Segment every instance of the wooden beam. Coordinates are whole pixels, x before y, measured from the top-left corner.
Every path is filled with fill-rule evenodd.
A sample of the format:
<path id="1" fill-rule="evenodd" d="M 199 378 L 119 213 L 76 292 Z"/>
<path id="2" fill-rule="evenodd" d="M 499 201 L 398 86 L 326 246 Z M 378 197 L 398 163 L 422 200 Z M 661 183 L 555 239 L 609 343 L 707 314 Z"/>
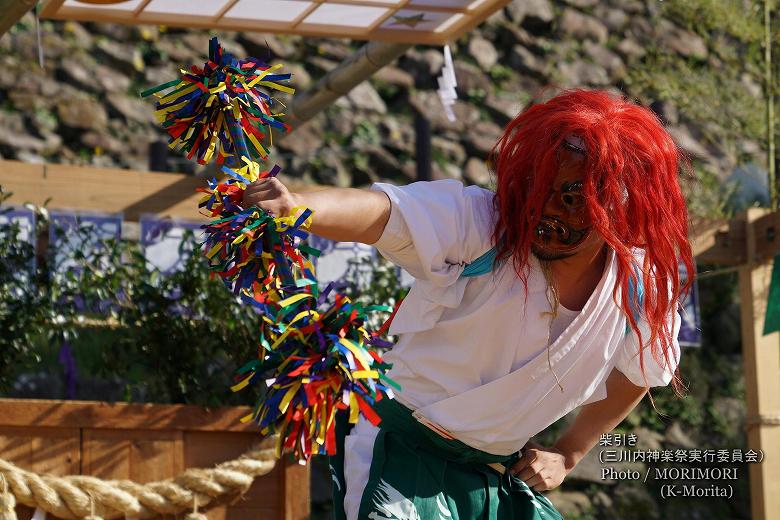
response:
<path id="1" fill-rule="evenodd" d="M 0 0 L 0 38 L 24 16 L 28 12 L 34 7 L 38 0 Z"/>
<path id="2" fill-rule="evenodd" d="M 746 265 L 739 271 L 739 283 L 741 314 L 742 342 L 747 412 L 747 430 L 748 448 L 762 453 L 762 462 L 748 464 L 751 498 L 751 517 L 755 520 L 780 520 L 780 425 L 772 423 L 769 418 L 780 414 L 780 332 L 763 335 L 764 322 L 772 270 L 772 262 L 750 254 Z M 752 253 L 757 251 L 758 238 L 754 224 L 767 216 L 767 210 L 752 207 L 747 213 L 747 250 Z"/>
<path id="3" fill-rule="evenodd" d="M 99 428 L 122 429 L 207 431 L 236 432 L 257 432 L 257 425 L 240 423 L 240 419 L 252 411 L 250 407 L 234 407 L 209 409 L 202 407 L 187 405 L 134 404 L 82 401 L 63 401 L 28 399 L 0 399 L 0 426 L 5 427 L 60 427 L 64 425 L 74 428 Z"/>
<path id="4" fill-rule="evenodd" d="M 190 175 L 53 164 L 49 165 L 31 164 L 15 161 L 0 161 L 0 184 L 5 192 L 13 192 L 10 203 L 20 205 L 26 203 L 42 206 L 48 200 L 47 208 L 95 211 L 110 213 L 122 212 L 124 220 L 137 221 L 144 213 L 179 219 L 205 222 L 209 219 L 198 212 L 198 202 L 203 195 L 195 190 L 206 185 L 206 179 Z M 319 187 L 291 179 L 283 178 L 289 189 L 297 191 L 310 191 Z"/>
<path id="5" fill-rule="evenodd" d="M 690 226 L 691 231 L 689 237 L 696 260 L 700 263 L 715 264 L 733 266 L 741 265 L 747 261 L 746 244 L 746 232 L 745 215 L 741 214 L 728 221 L 691 221 Z"/>

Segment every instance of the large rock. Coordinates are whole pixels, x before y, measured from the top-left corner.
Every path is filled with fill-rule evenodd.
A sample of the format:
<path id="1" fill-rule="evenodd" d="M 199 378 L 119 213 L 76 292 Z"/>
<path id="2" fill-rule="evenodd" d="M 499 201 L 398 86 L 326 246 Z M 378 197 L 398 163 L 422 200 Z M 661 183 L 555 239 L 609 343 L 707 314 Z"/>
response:
<path id="1" fill-rule="evenodd" d="M 566 4 L 570 5 L 574 7 L 582 9 L 586 9 L 594 6 L 599 4 L 599 0 L 564 0 Z"/>
<path id="2" fill-rule="evenodd" d="M 746 409 L 745 402 L 741 399 L 730 397 L 720 397 L 714 399 L 712 403 L 712 408 L 722 419 L 724 423 L 729 429 L 730 437 L 735 438 L 741 434 L 740 428 L 744 421 L 746 413 Z"/>
<path id="3" fill-rule="evenodd" d="M 269 61 L 274 57 L 286 60 L 288 60 L 296 54 L 296 48 L 294 43 L 287 37 L 261 33 L 249 32 L 239 34 L 237 39 L 239 43 L 243 45 L 251 56 Z"/>
<path id="4" fill-rule="evenodd" d="M 480 119 L 479 110 L 474 106 L 459 99 L 454 103 L 453 110 L 456 119 L 453 123 L 449 121 L 444 111 L 441 101 L 435 91 L 414 91 L 410 97 L 410 103 L 417 111 L 429 119 L 432 129 L 437 130 L 450 130 L 463 131 L 469 128 Z"/>
<path id="5" fill-rule="evenodd" d="M 397 177 L 400 170 L 400 164 L 395 155 L 389 152 L 381 146 L 377 145 L 372 145 L 362 150 L 367 154 L 370 168 L 377 173 L 380 177 L 387 178 L 393 178 Z"/>
<path id="6" fill-rule="evenodd" d="M 667 130 L 679 147 L 692 156 L 699 159 L 706 160 L 709 155 L 708 151 L 705 146 L 700 143 L 694 136 L 690 128 L 684 125 L 674 125 L 667 127 Z"/>
<path id="7" fill-rule="evenodd" d="M 467 160 L 463 170 L 464 170 L 463 174 L 465 179 L 472 183 L 485 187 L 489 186 L 492 182 L 490 173 L 484 160 L 472 157 Z"/>
<path id="8" fill-rule="evenodd" d="M 466 158 L 466 152 L 462 146 L 456 142 L 434 135 L 431 139 L 432 154 L 439 157 L 448 163 L 459 166 L 463 164 Z"/>
<path id="9" fill-rule="evenodd" d="M 95 69 L 97 65 L 90 57 L 82 55 L 77 57 L 75 56 L 67 57 L 62 60 L 56 72 L 57 77 L 62 81 L 69 84 L 78 89 L 87 90 L 94 92 L 100 92 L 100 85 L 96 82 L 97 76 Z"/>
<path id="10" fill-rule="evenodd" d="M 476 156 L 486 158 L 500 138 L 503 133 L 503 129 L 491 121 L 480 121 L 472 126 L 472 130 L 467 133 L 464 143 L 469 153 Z"/>
<path id="11" fill-rule="evenodd" d="M 199 57 L 190 47 L 186 45 L 179 39 L 165 38 L 156 43 L 156 48 L 170 59 L 182 67 L 186 67 L 192 64 L 196 64 Z"/>
<path id="12" fill-rule="evenodd" d="M 692 449 L 698 447 L 696 442 L 685 432 L 683 430 L 679 422 L 675 421 L 667 430 L 665 434 L 665 439 L 666 443 L 672 446 L 685 449 Z"/>
<path id="13" fill-rule="evenodd" d="M 580 491 L 565 491 L 559 488 L 549 493 L 547 497 L 564 518 L 582 518 L 592 510 L 593 506 L 587 494 Z"/>
<path id="14" fill-rule="evenodd" d="M 666 100 L 655 100 L 648 106 L 661 120 L 666 125 L 675 125 L 679 123 L 679 113 L 676 106 L 672 101 Z"/>
<path id="15" fill-rule="evenodd" d="M 317 180 L 324 185 L 340 187 L 350 187 L 352 179 L 350 172 L 343 163 L 339 154 L 333 148 L 325 147 L 318 152 L 317 157 L 319 165 L 316 174 Z"/>
<path id="16" fill-rule="evenodd" d="M 484 101 L 485 107 L 490 113 L 499 123 L 504 124 L 509 122 L 523 110 L 524 105 L 520 99 L 516 96 L 503 96 L 497 95 L 491 92 L 487 96 Z"/>
<path id="17" fill-rule="evenodd" d="M 406 71 L 398 67 L 391 65 L 387 65 L 378 70 L 373 76 L 375 80 L 392 85 L 398 86 L 404 88 L 410 88 L 414 86 L 414 77 Z"/>
<path id="18" fill-rule="evenodd" d="M 363 81 L 349 92 L 346 97 L 350 105 L 356 109 L 379 113 L 383 114 L 387 113 L 387 106 L 371 84 L 367 81 Z"/>
<path id="19" fill-rule="evenodd" d="M 552 4 L 549 0 L 514 0 L 506 7 L 506 11 L 510 19 L 517 24 L 522 24 L 523 27 L 535 33 L 539 33 L 548 30 L 551 25 L 554 18 L 554 12 Z"/>
<path id="20" fill-rule="evenodd" d="M 482 70 L 488 71 L 497 63 L 499 56 L 494 46 L 490 41 L 478 36 L 473 36 L 468 43 L 468 52 L 475 60 Z"/>
<path id="21" fill-rule="evenodd" d="M 454 64 L 454 68 L 457 84 L 457 90 L 462 93 L 467 93 L 480 90 L 485 92 L 491 88 L 493 81 L 477 67 L 464 61 L 456 60 Z"/>
<path id="22" fill-rule="evenodd" d="M 609 84 L 609 76 L 604 68 L 592 63 L 588 63 L 583 61 L 576 61 L 572 63 L 567 63 L 563 62 L 558 64 L 558 72 L 562 85 L 566 87 L 589 86 L 603 86 Z"/>
<path id="23" fill-rule="evenodd" d="M 612 498 L 612 508 L 602 511 L 604 520 L 659 520 L 662 518 L 658 504 L 648 490 L 644 487 L 626 484 L 617 486 Z"/>
<path id="24" fill-rule="evenodd" d="M 606 43 L 609 33 L 607 27 L 600 21 L 594 17 L 566 7 L 564 11 L 559 23 L 559 29 L 564 35 L 580 39 L 590 39 L 602 44 Z"/>
<path id="25" fill-rule="evenodd" d="M 112 115 L 117 115 L 123 118 L 127 121 L 132 121 L 143 124 L 155 124 L 156 120 L 154 116 L 154 105 L 149 101 L 145 101 L 135 98 L 131 98 L 122 93 L 109 93 L 106 98 Z"/>
<path id="26" fill-rule="evenodd" d="M 88 48 L 93 44 L 93 35 L 81 24 L 70 20 L 63 23 L 63 32 L 65 39 L 71 41 L 75 46 L 77 48 L 83 49 Z"/>
<path id="27" fill-rule="evenodd" d="M 384 145 L 393 150 L 399 152 L 414 153 L 415 147 L 415 132 L 411 122 L 404 122 L 403 124 L 395 117 L 390 116 L 382 118 L 378 125 Z"/>
<path id="28" fill-rule="evenodd" d="M 640 427 L 638 428 L 634 428 L 633 432 L 636 436 L 636 444 L 635 448 L 639 450 L 663 450 L 663 443 L 664 436 L 658 432 Z"/>
<path id="29" fill-rule="evenodd" d="M 543 58 L 538 56 L 522 45 L 515 45 L 508 55 L 508 62 L 513 69 L 543 81 L 549 77 L 550 69 L 550 65 L 548 61 Z"/>
<path id="30" fill-rule="evenodd" d="M 17 155 L 21 150 L 37 153 L 43 153 L 47 146 L 44 140 L 25 133 L 10 131 L 2 126 L 2 122 L 0 120 L 0 150 L 5 150 L 8 155 Z"/>
<path id="31" fill-rule="evenodd" d="M 63 97 L 58 100 L 56 106 L 60 121 L 64 126 L 77 129 L 92 130 L 102 131 L 106 126 L 108 119 L 106 111 L 103 105 L 90 96 L 78 93 L 74 93 Z"/>
<path id="32" fill-rule="evenodd" d="M 629 20 L 629 18 L 624 10 L 599 3 L 599 5 L 594 10 L 593 15 L 602 21 L 611 33 L 619 33 L 625 28 Z"/>
<path id="33" fill-rule="evenodd" d="M 297 126 L 293 132 L 281 139 L 273 141 L 280 149 L 289 151 L 298 156 L 308 155 L 313 149 L 317 149 L 321 144 L 322 141 L 320 128 L 314 121 L 310 121 L 305 124 Z"/>
<path id="34" fill-rule="evenodd" d="M 119 43 L 113 40 L 106 39 L 98 42 L 94 49 L 97 57 L 101 59 L 112 67 L 126 74 L 131 75 L 143 70 L 145 66 L 140 50 L 137 46 Z"/>
<path id="35" fill-rule="evenodd" d="M 295 88 L 297 93 L 302 93 L 302 91 L 307 89 L 311 86 L 312 82 L 311 76 L 301 64 L 295 63 L 285 63 L 283 68 L 281 70 L 282 73 L 290 73 L 291 77 L 288 84 Z"/>
<path id="36" fill-rule="evenodd" d="M 684 56 L 704 60 L 708 55 L 708 49 L 706 44 L 702 38 L 696 34 L 681 28 L 666 20 L 661 20 L 657 28 L 659 41 L 663 46 Z"/>
<path id="37" fill-rule="evenodd" d="M 460 167 L 450 163 L 441 164 L 434 162 L 432 166 L 431 173 L 432 180 L 453 179 L 462 181 L 462 170 Z"/>
<path id="38" fill-rule="evenodd" d="M 444 61 L 442 53 L 438 50 L 430 49 L 421 52 L 412 48 L 401 58 L 400 62 L 402 67 L 413 75 L 415 79 L 415 85 L 419 88 L 429 88 L 436 87 L 435 82 L 435 78 L 440 74 Z"/>
<path id="39" fill-rule="evenodd" d="M 96 80 L 103 90 L 103 92 L 120 92 L 124 93 L 128 92 L 131 82 L 128 76 L 120 74 L 106 66 L 98 65 L 95 70 L 97 75 Z M 169 77 L 164 83 L 178 76 Z M 138 94 L 141 92 L 131 93 L 134 94 Z"/>
<path id="40" fill-rule="evenodd" d="M 583 43 L 583 48 L 588 55 L 592 58 L 595 64 L 605 69 L 608 73 L 611 80 L 619 79 L 623 77 L 626 71 L 622 59 L 616 54 L 609 50 L 604 46 L 586 39 Z"/>
<path id="41" fill-rule="evenodd" d="M 80 137 L 80 141 L 87 147 L 92 150 L 99 149 L 106 153 L 120 155 L 126 151 L 127 151 L 127 146 L 124 142 L 117 139 L 112 136 L 107 132 L 100 132 L 91 131 L 83 133 Z"/>
<path id="42" fill-rule="evenodd" d="M 630 60 L 635 60 L 644 56 L 646 52 L 643 46 L 638 43 L 632 38 L 626 38 L 617 43 L 616 50 L 622 54 L 625 59 Z"/>

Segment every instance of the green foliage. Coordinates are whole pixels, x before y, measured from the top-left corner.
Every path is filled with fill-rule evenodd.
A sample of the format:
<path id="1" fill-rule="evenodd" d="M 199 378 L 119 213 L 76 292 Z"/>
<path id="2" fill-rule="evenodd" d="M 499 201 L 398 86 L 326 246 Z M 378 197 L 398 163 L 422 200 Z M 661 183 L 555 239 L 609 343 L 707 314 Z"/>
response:
<path id="1" fill-rule="evenodd" d="M 645 99 L 670 101 L 676 104 L 682 114 L 688 119 L 695 122 L 710 143 L 737 143 L 745 138 L 761 141 L 765 132 L 763 99 L 752 95 L 740 80 L 741 70 L 733 67 L 715 68 L 705 63 L 699 63 L 694 60 L 685 60 L 659 49 L 650 48 L 641 66 L 631 67 L 625 79 L 633 94 Z"/>
<path id="2" fill-rule="evenodd" d="M 57 259 L 51 251 L 43 257 L 31 275 L 19 275 L 29 268 L 33 253 L 31 246 L 17 239 L 17 225 L 0 226 L 0 327 L 5 333 L 0 336 L 0 394 L 7 394 L 17 376 L 26 371 L 42 369 L 38 364 L 46 358 L 56 364 L 56 351 L 64 339 L 70 341 L 83 372 L 137 391 L 128 394 L 147 396 L 149 400 L 166 403 L 189 403 L 213 406 L 253 402 L 251 391 L 233 395 L 228 388 L 235 365 L 255 356 L 258 317 L 248 306 L 240 305 L 219 281 L 210 279 L 206 264 L 198 254 L 185 255 L 183 269 L 166 276 L 147 262 L 138 244 L 129 241 L 99 240 L 99 246 L 85 250 L 77 248 Z M 62 251 L 68 251 L 68 245 L 96 242 L 90 228 L 79 228 L 61 236 Z M 191 236 L 182 243 L 182 247 L 191 251 L 197 247 Z M 71 263 L 75 268 L 65 270 L 63 262 Z"/>
<path id="3" fill-rule="evenodd" d="M 356 125 L 352 138 L 352 144 L 357 147 L 369 145 L 377 145 L 381 143 L 381 137 L 377 126 L 370 121 L 366 120 L 362 120 Z"/>
<path id="4" fill-rule="evenodd" d="M 729 202 L 738 187 L 734 184 L 728 185 L 722 183 L 715 172 L 705 166 L 697 166 L 695 170 L 695 178 L 691 179 L 685 178 L 681 179 L 681 186 L 686 199 L 689 214 L 700 218 L 713 219 L 720 219 L 729 217 L 731 213 Z"/>
<path id="5" fill-rule="evenodd" d="M 763 39 L 763 2 L 758 0 L 687 0 L 685 1 L 663 2 L 659 3 L 663 16 L 705 37 L 710 37 L 715 34 L 727 34 L 746 44 L 759 44 Z"/>

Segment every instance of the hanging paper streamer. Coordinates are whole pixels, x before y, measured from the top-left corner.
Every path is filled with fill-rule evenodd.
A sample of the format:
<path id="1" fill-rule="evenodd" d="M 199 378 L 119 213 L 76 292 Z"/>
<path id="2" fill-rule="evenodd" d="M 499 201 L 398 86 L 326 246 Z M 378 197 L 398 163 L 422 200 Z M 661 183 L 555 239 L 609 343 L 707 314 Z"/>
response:
<path id="1" fill-rule="evenodd" d="M 765 319 L 763 336 L 774 332 L 780 331 L 780 255 L 777 255 L 774 260 L 765 315 Z"/>
<path id="2" fill-rule="evenodd" d="M 445 44 L 444 51 L 444 63 L 441 74 L 438 78 L 438 94 L 439 96 L 449 121 L 454 122 L 456 119 L 452 107 L 457 99 L 457 93 L 455 89 L 457 85 L 452 58 L 449 46 Z"/>
<path id="3" fill-rule="evenodd" d="M 269 109 L 272 99 L 254 88 L 264 86 L 289 93 L 293 90 L 275 82 L 289 79 L 289 75 L 268 74 L 279 66 L 269 68 L 253 58 L 240 61 L 223 52 L 216 39 L 211 40 L 209 62 L 201 69 L 194 68 L 181 79 L 143 92 L 142 96 L 157 95 L 158 116 L 171 137 L 171 147 L 179 147 L 202 163 L 215 159 L 220 164 L 227 158 L 231 167 L 222 166 L 225 180 L 210 179 L 199 204 L 202 212 L 215 219 L 204 227 L 205 240 L 202 246 L 212 275 L 220 277 L 231 292 L 261 315 L 258 357 L 238 370 L 234 392 L 264 380 L 268 392 L 243 422 L 257 422 L 263 435 L 279 433 L 278 456 L 284 449 L 304 461 L 314 454 L 335 454 L 335 415 L 338 410 L 347 411 L 350 423 L 356 423 L 361 413 L 375 425 L 380 421 L 372 406 L 386 395 L 391 397 L 397 385 L 384 374 L 390 367 L 373 348 L 391 346 L 380 338 L 387 327 L 371 332 L 365 326 L 368 312 L 392 310 L 386 306 L 362 306 L 354 303 L 330 284 L 322 291 L 317 283 L 311 257 L 320 253 L 305 243 L 313 214 L 308 208 L 294 208 L 291 215 L 275 216 L 258 207 L 243 207 L 243 193 L 247 186 L 259 179 L 276 176 L 281 169 L 276 165 L 266 171 L 257 160 L 268 160 L 269 151 L 262 143 L 262 126 L 289 129 Z"/>
<path id="4" fill-rule="evenodd" d="M 237 167 L 242 166 L 242 158 L 266 158 L 269 152 L 264 142 L 272 143 L 272 129 L 288 132 L 291 128 L 279 119 L 282 113 L 272 114 L 273 99 L 263 88 L 292 94 L 295 90 L 281 82 L 290 80 L 290 74 L 276 74 L 282 65 L 271 66 L 255 58 L 238 60 L 222 49 L 216 37 L 211 39 L 209 49 L 209 61 L 201 68 L 193 65 L 189 71 L 181 70 L 183 77 L 142 92 L 141 97 L 156 96 L 156 117 L 169 135 L 169 147 L 180 149 L 201 164 L 209 163 L 214 157 L 219 165 L 229 158 L 228 164 Z"/>

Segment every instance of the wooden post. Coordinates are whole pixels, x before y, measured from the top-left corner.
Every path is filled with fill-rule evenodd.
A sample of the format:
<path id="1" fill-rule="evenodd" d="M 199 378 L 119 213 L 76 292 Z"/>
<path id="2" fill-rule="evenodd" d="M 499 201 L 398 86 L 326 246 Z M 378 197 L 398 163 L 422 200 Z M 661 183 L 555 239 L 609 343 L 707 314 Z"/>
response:
<path id="1" fill-rule="evenodd" d="M 780 426 L 769 419 L 780 413 L 780 332 L 763 335 L 764 320 L 772 269 L 772 260 L 756 261 L 757 242 L 762 238 L 757 237 L 753 223 L 768 212 L 764 209 L 750 208 L 747 213 L 746 239 L 749 262 L 739 270 L 739 286 L 741 305 L 742 338 L 747 412 L 747 448 L 764 453 L 761 463 L 748 463 L 751 497 L 751 518 L 755 520 L 780 520 Z"/>
<path id="2" fill-rule="evenodd" d="M 28 11 L 34 7 L 38 0 L 0 0 L 0 38 L 23 17 Z"/>

